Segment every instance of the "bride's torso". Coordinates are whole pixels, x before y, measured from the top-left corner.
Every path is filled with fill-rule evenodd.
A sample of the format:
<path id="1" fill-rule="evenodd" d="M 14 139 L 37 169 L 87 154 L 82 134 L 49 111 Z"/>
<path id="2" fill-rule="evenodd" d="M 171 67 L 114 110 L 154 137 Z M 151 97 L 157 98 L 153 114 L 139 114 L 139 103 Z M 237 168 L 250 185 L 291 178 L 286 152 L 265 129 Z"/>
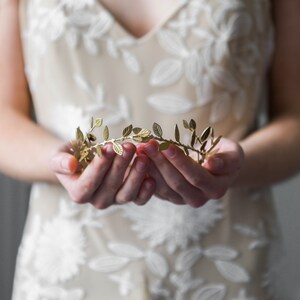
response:
<path id="1" fill-rule="evenodd" d="M 165 17 L 174 11 L 180 4 L 180 0 L 167 0 L 163 1 L 159 0 L 142 0 L 138 1 L 134 0 L 127 0 L 123 1 L 115 0 L 101 0 L 101 4 L 106 8 L 123 27 L 135 37 L 141 37 L 145 35 L 163 21 Z"/>
<path id="2" fill-rule="evenodd" d="M 142 127 L 149 127 L 155 121 L 166 127 L 166 134 L 173 134 L 174 123 L 181 125 L 182 119 L 194 118 L 201 128 L 211 124 L 218 133 L 239 140 L 253 128 L 265 85 L 265 76 L 270 47 L 272 29 L 268 1 L 227 1 L 177 0 L 167 1 L 162 10 L 157 0 L 153 10 L 148 10 L 149 1 L 142 1 L 138 5 L 141 9 L 127 9 L 124 13 L 117 1 L 104 1 L 103 4 L 95 0 L 83 0 L 74 2 L 70 0 L 30 0 L 25 0 L 20 3 L 26 68 L 38 120 L 44 126 L 56 134 L 66 139 L 71 138 L 75 129 L 79 125 L 85 128 L 89 126 L 91 116 L 103 118 L 114 134 L 120 134 L 120 130 L 130 123 Z"/>
<path id="3" fill-rule="evenodd" d="M 119 136 L 127 125 L 150 128 L 153 122 L 161 124 L 165 136 L 173 138 L 175 123 L 179 125 L 182 140 L 186 141 L 188 135 L 182 125 L 182 119 L 195 119 L 200 130 L 210 125 L 215 128 L 215 133 L 239 140 L 249 133 L 255 125 L 260 101 L 264 95 L 267 64 L 270 56 L 272 31 L 269 0 L 189 0 L 167 1 L 164 10 L 161 5 L 149 11 L 150 0 L 144 2 L 144 12 L 133 3 L 132 11 L 118 10 L 117 1 L 77 0 L 21 0 L 21 25 L 27 75 L 38 122 L 43 127 L 66 140 L 73 138 L 77 125 L 84 129 L 90 126 L 90 117 L 102 117 L 109 128 L 112 137 Z M 204 207 L 196 209 L 186 206 L 175 206 L 154 197 L 146 206 L 123 205 L 99 212 L 89 206 L 73 205 L 63 188 L 37 183 L 33 189 L 25 236 L 30 236 L 37 246 L 29 249 L 25 245 L 21 269 L 37 274 L 37 278 L 60 287 L 71 286 L 86 289 L 90 295 L 86 299 L 95 299 L 103 294 L 108 299 L 123 299 L 116 285 L 125 293 L 118 278 L 126 274 L 132 276 L 128 284 L 134 287 L 133 292 L 145 295 L 127 299 L 146 299 L 150 289 L 154 293 L 167 293 L 166 299 L 186 299 L 188 293 L 195 295 L 190 299 L 206 299 L 211 295 L 221 299 L 242 298 L 246 290 L 260 299 L 264 299 L 265 292 L 261 290 L 261 273 L 265 271 L 264 262 L 273 231 L 273 214 L 267 191 L 257 190 L 230 190 L 221 201 L 211 200 Z M 63 261 L 54 256 L 68 257 L 63 246 L 66 242 L 86 259 L 69 260 L 76 268 L 64 269 Z M 20 276 L 20 282 L 27 282 L 29 278 Z M 53 244 L 57 235 L 62 241 Z M 95 271 L 100 281 L 95 280 Z M 19 299 L 24 299 L 22 292 Z"/>

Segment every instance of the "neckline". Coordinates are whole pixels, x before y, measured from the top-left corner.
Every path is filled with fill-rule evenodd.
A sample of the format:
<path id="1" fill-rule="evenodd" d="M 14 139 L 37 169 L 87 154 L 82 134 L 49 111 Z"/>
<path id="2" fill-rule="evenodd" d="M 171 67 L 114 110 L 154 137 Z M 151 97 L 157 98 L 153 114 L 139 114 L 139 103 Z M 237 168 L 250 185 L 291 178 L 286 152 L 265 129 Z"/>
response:
<path id="1" fill-rule="evenodd" d="M 147 32 L 140 37 L 138 37 L 133 34 L 124 27 L 114 16 L 109 9 L 104 6 L 101 2 L 100 0 L 98 2 L 101 9 L 113 19 L 115 25 L 125 36 L 130 38 L 134 40 L 135 42 L 140 43 L 149 39 L 159 31 L 166 24 L 176 15 L 177 15 L 180 10 L 181 9 L 187 4 L 189 0 L 179 0 L 177 5 L 174 6 L 171 10 L 167 12 L 165 16 Z"/>

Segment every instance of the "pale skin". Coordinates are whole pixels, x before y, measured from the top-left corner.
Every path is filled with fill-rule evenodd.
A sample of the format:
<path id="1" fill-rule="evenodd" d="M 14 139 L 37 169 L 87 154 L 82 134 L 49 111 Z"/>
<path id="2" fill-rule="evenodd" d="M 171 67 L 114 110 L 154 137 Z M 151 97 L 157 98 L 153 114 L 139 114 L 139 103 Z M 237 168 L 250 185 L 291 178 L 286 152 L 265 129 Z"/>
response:
<path id="1" fill-rule="evenodd" d="M 270 123 L 239 143 L 224 139 L 220 142 L 217 153 L 211 157 L 201 166 L 173 145 L 166 151 L 159 152 L 157 143 L 153 140 L 136 148 L 131 142 L 124 144 L 124 156 L 115 155 L 110 145 L 106 147 L 102 158 L 96 157 L 83 173 L 77 172 L 77 161 L 69 152 L 66 144 L 31 121 L 30 114 L 31 103 L 23 70 L 24 66 L 19 35 L 18 12 L 18 0 L 2 0 L 0 11 L 0 107 L 1 114 L 0 125 L 2 138 L 0 142 L 0 170 L 13 177 L 28 181 L 46 181 L 62 184 L 76 203 L 90 203 L 100 210 L 111 205 L 133 201 L 138 204 L 145 204 L 153 194 L 177 204 L 187 204 L 197 208 L 202 205 L 209 199 L 222 197 L 228 188 L 242 186 L 255 187 L 269 185 L 285 179 L 299 171 L 300 167 L 300 107 L 298 100 L 300 93 L 300 40 L 294 37 L 300 36 L 300 2 L 296 0 L 273 0 L 274 14 L 277 35 L 270 77 L 271 98 L 270 103 Z M 176 0 L 165 1 L 163 7 L 160 0 L 110 0 L 103 3 L 129 32 L 138 37 L 143 36 L 158 24 L 177 4 Z M 129 7 L 134 5 L 135 10 L 122 10 L 122 5 Z"/>

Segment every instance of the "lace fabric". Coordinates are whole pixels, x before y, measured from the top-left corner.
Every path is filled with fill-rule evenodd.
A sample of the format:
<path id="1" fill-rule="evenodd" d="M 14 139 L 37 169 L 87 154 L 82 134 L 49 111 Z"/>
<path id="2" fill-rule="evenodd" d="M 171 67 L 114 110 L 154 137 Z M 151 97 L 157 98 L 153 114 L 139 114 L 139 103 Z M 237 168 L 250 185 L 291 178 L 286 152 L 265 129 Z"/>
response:
<path id="1" fill-rule="evenodd" d="M 162 124 L 166 135 L 173 135 L 173 125 L 185 119 L 194 118 L 200 126 L 213 125 L 218 134 L 240 141 L 253 127 L 265 87 L 264 80 L 270 52 L 266 50 L 266 41 L 271 41 L 272 26 L 268 1 L 264 0 L 194 0 L 186 1 L 164 22 L 141 39 L 137 39 L 127 33 L 96 0 L 24 0 L 20 8 L 26 70 L 39 124 L 66 140 L 71 139 L 78 124 L 83 130 L 89 126 L 91 116 L 102 116 L 112 135 L 118 135 L 124 126 L 133 123 L 142 127 L 150 127 L 154 121 Z M 38 183 L 33 187 L 30 209 L 18 258 L 13 300 L 71 299 L 78 300 L 112 299 L 241 300 L 267 300 L 273 288 L 267 261 L 271 245 L 279 239 L 271 200 L 267 190 L 232 189 L 220 200 L 211 200 L 202 208 L 179 207 L 154 197 L 147 205 L 140 207 L 131 204 L 98 211 L 88 205 L 78 206 L 72 203 L 61 187 Z"/>

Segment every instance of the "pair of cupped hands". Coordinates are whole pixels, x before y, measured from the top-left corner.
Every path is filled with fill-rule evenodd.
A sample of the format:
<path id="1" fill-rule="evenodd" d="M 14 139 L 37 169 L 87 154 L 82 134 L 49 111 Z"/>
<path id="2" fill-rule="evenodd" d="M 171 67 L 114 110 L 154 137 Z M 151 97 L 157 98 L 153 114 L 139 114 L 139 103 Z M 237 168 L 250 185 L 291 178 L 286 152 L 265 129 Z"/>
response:
<path id="1" fill-rule="evenodd" d="M 222 137 L 213 155 L 209 156 L 202 165 L 197 162 L 190 156 L 186 156 L 182 150 L 172 143 L 166 150 L 160 151 L 158 141 L 152 140 L 144 144 L 135 145 L 131 143 L 123 143 L 123 155 L 116 155 L 111 144 L 104 145 L 101 157 L 96 156 L 83 172 L 79 172 L 79 164 L 75 157 L 68 151 L 68 146 L 64 146 L 52 159 L 51 168 L 60 182 L 68 192 L 72 200 L 79 204 L 88 203 L 99 209 L 104 209 L 112 205 L 133 202 L 139 205 L 144 205 L 149 201 L 152 195 L 179 205 L 186 204 L 196 208 L 202 206 L 210 199 L 217 199 L 222 197 L 234 182 L 238 175 L 244 160 L 244 152 L 239 144 Z"/>

